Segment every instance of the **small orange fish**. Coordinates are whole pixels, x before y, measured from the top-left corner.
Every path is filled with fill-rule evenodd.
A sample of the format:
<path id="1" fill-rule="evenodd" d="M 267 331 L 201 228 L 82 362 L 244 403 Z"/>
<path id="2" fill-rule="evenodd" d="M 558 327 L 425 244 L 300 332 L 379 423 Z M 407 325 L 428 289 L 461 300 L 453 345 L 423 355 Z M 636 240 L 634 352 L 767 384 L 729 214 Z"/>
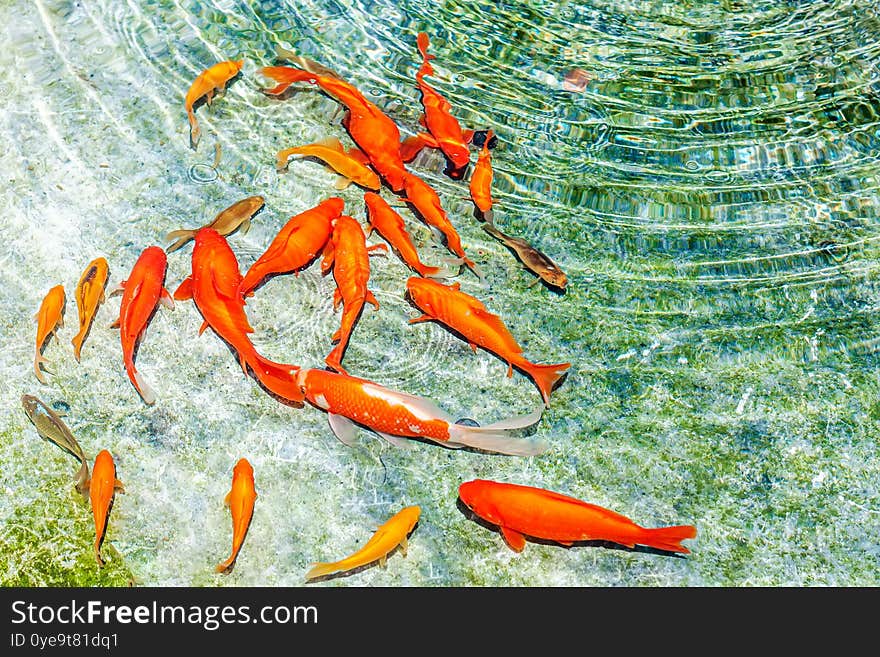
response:
<path id="1" fill-rule="evenodd" d="M 485 140 L 481 149 L 470 180 L 469 187 L 470 195 L 485 221 L 492 223 L 493 217 L 492 205 L 496 201 L 492 198 L 491 191 L 493 172 L 491 162 L 491 153 L 489 146 L 493 133 L 491 129 L 486 132 Z"/>
<path id="2" fill-rule="evenodd" d="M 128 276 L 111 295 L 122 293 L 119 318 L 112 324 L 110 328 L 119 328 L 125 369 L 133 385 L 145 403 L 151 406 L 155 401 L 155 394 L 135 367 L 134 358 L 147 326 L 151 320 L 159 303 L 173 310 L 174 304 L 171 295 L 164 286 L 167 264 L 167 258 L 163 249 L 157 246 L 149 246 L 142 252 Z"/>
<path id="3" fill-rule="evenodd" d="M 190 143 L 193 150 L 197 149 L 201 132 L 195 115 L 194 104 L 202 98 L 206 96 L 206 103 L 210 105 L 216 93 L 225 90 L 227 83 L 239 73 L 243 65 L 243 60 L 234 61 L 230 60 L 217 63 L 199 74 L 190 87 L 185 97 L 185 107 L 190 125 Z"/>
<path id="4" fill-rule="evenodd" d="M 208 226 L 214 229 L 223 236 L 228 236 L 240 229 L 242 234 L 247 234 L 252 219 L 264 206 L 265 200 L 262 196 L 256 195 L 238 201 L 218 213 Z M 165 248 L 167 253 L 175 251 L 194 238 L 198 228 L 194 229 L 180 229 L 169 232 L 165 237 L 165 241 L 177 240 Z"/>
<path id="5" fill-rule="evenodd" d="M 233 468 L 232 486 L 224 501 L 225 505 L 230 509 L 233 525 L 232 551 L 230 557 L 216 567 L 216 572 L 227 574 L 233 569 L 251 522 L 255 503 L 257 496 L 255 489 L 253 468 L 247 459 L 241 458 Z"/>
<path id="6" fill-rule="evenodd" d="M 578 541 L 605 540 L 631 548 L 638 544 L 666 551 L 688 554 L 689 549 L 681 545 L 681 540 L 694 538 L 697 532 L 696 527 L 689 525 L 648 528 L 641 527 L 623 515 L 566 495 L 535 487 L 478 479 L 462 483 L 459 488 L 459 496 L 466 506 L 482 519 L 498 526 L 508 546 L 516 552 L 521 552 L 525 546 L 527 536 L 556 542 L 568 546 Z"/>
<path id="7" fill-rule="evenodd" d="M 79 319 L 79 331 L 71 341 L 74 348 L 75 359 L 80 362 L 81 348 L 89 332 L 98 308 L 105 301 L 105 289 L 109 273 L 108 263 L 104 257 L 98 257 L 89 263 L 80 278 L 75 293 L 75 298 L 77 306 Z"/>
<path id="8" fill-rule="evenodd" d="M 378 309 L 379 303 L 367 288 L 370 273 L 369 252 L 378 248 L 386 249 L 385 245 L 378 245 L 367 247 L 364 232 L 359 223 L 351 217 L 343 215 L 335 219 L 330 241 L 325 248 L 322 269 L 324 274 L 331 269 L 338 288 L 334 291 L 333 306 L 335 311 L 341 302 L 344 306 L 340 328 L 332 336 L 331 341 L 338 342 L 325 360 L 326 364 L 336 371 L 345 372 L 340 364 L 355 323 L 360 315 L 366 302 Z"/>
<path id="9" fill-rule="evenodd" d="M 116 492 L 125 492 L 123 485 L 116 477 L 116 468 L 111 453 L 105 449 L 99 452 L 95 460 L 92 470 L 91 478 L 88 485 L 89 495 L 93 513 L 96 536 L 94 544 L 95 557 L 100 567 L 105 563 L 100 554 L 100 548 L 106 532 L 109 516 L 114 500 Z"/>
<path id="10" fill-rule="evenodd" d="M 329 240 L 332 229 L 332 222 L 341 215 L 345 203 L 340 197 L 330 197 L 312 208 L 290 218 L 278 233 L 264 253 L 253 263 L 242 280 L 238 294 L 243 298 L 250 295 L 267 277 L 292 271 L 296 273 L 314 260 Z"/>
<path id="11" fill-rule="evenodd" d="M 421 218 L 430 226 L 440 231 L 445 236 L 447 249 L 462 259 L 463 263 L 468 267 L 483 281 L 484 277 L 474 262 L 466 256 L 458 234 L 441 205 L 439 197 L 432 187 L 419 177 L 408 172 L 404 176 L 404 190 L 406 197 L 402 199 L 413 206 Z"/>
<path id="12" fill-rule="evenodd" d="M 474 351 L 479 346 L 497 355 L 508 363 L 508 376 L 512 376 L 514 366 L 526 372 L 535 382 L 548 406 L 550 393 L 557 382 L 570 367 L 570 363 L 544 365 L 533 363 L 523 357 L 522 350 L 508 329 L 497 315 L 490 313 L 478 299 L 461 291 L 458 283 L 448 286 L 431 279 L 412 277 L 407 280 L 407 290 L 411 299 L 424 313 L 420 317 L 409 320 L 410 324 L 434 320 L 441 322 L 464 337 Z"/>
<path id="13" fill-rule="evenodd" d="M 467 447 L 487 452 L 531 457 L 542 452 L 547 448 L 542 442 L 510 437 L 512 431 L 531 426 L 540 420 L 543 410 L 543 406 L 531 414 L 507 418 L 482 427 L 457 423 L 452 416 L 427 399 L 389 389 L 371 381 L 341 373 L 324 370 L 303 368 L 296 374 L 296 382 L 305 398 L 316 407 L 328 413 L 328 421 L 335 436 L 346 445 L 352 446 L 355 440 L 356 426 L 361 425 L 371 430 L 395 446 L 404 447 L 408 442 L 398 437 L 426 439 L 452 449 Z"/>
<path id="14" fill-rule="evenodd" d="M 315 563 L 306 575 L 306 581 L 342 571 L 349 571 L 377 561 L 385 568 L 388 555 L 399 546 L 402 554 L 406 556 L 408 537 L 419 520 L 421 510 L 419 506 L 412 505 L 404 508 L 383 524 L 376 531 L 363 547 L 351 555 L 339 561 L 326 563 Z"/>
<path id="15" fill-rule="evenodd" d="M 63 327 L 63 318 L 65 307 L 66 297 L 63 285 L 56 285 L 50 289 L 42 301 L 38 311 L 33 318 L 37 323 L 36 350 L 34 364 L 34 370 L 37 378 L 43 385 L 47 383 L 41 371 L 41 365 L 48 362 L 42 355 L 42 351 L 48 339 L 59 327 Z"/>
<path id="16" fill-rule="evenodd" d="M 424 277 L 442 277 L 447 276 L 451 273 L 444 268 L 425 265 L 420 259 L 416 248 L 406 228 L 402 217 L 378 194 L 371 192 L 365 192 L 364 199 L 368 211 L 369 221 L 366 233 L 368 237 L 375 228 L 399 255 L 406 264 L 420 275 Z"/>
<path id="17" fill-rule="evenodd" d="M 277 167 L 280 171 L 288 166 L 288 159 L 295 155 L 319 158 L 341 176 L 335 187 L 339 190 L 346 189 L 351 182 L 370 190 L 378 190 L 381 186 L 381 181 L 379 177 L 372 169 L 368 168 L 360 158 L 346 151 L 339 139 L 331 137 L 321 141 L 303 146 L 289 148 L 279 151 L 277 155 Z M 356 149 L 358 153 L 363 153 Z"/>

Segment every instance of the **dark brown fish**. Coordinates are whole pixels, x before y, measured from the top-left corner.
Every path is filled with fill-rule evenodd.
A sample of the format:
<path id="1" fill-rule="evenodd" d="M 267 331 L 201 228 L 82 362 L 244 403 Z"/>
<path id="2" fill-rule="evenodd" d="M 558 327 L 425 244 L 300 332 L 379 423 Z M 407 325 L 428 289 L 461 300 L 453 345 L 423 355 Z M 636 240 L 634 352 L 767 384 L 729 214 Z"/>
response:
<path id="1" fill-rule="evenodd" d="M 240 228 L 243 235 L 250 228 L 250 220 L 264 207 L 265 199 L 261 196 L 251 196 L 235 203 L 218 213 L 212 222 L 207 225 L 215 230 L 222 236 L 228 236 Z M 183 229 L 170 232 L 166 235 L 166 241 L 175 240 L 175 242 L 166 248 L 167 254 L 175 251 L 194 238 L 198 228 L 194 229 Z"/>
<path id="2" fill-rule="evenodd" d="M 21 397 L 23 408 L 41 437 L 52 442 L 79 460 L 81 465 L 75 480 L 76 491 L 84 495 L 88 493 L 89 485 L 89 473 L 88 460 L 83 450 L 68 428 L 56 412 L 39 399 L 31 395 L 26 394 Z"/>
<path id="3" fill-rule="evenodd" d="M 541 280 L 554 287 L 564 290 L 567 284 L 567 276 L 551 259 L 536 249 L 523 239 L 506 235 L 490 223 L 485 223 L 482 228 L 491 235 L 502 242 L 514 251 L 525 266 L 540 277 L 532 285 Z"/>

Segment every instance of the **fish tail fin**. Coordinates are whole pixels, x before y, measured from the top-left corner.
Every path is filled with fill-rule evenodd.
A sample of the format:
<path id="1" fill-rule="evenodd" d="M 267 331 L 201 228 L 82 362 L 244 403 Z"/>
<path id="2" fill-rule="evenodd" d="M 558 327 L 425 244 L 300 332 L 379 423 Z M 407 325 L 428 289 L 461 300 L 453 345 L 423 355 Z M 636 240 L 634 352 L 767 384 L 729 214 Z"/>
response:
<path id="1" fill-rule="evenodd" d="M 317 563 L 312 564 L 312 568 L 308 571 L 305 577 L 306 581 L 324 576 L 330 574 L 339 570 L 337 562 Z"/>
<path id="2" fill-rule="evenodd" d="M 74 348 L 74 356 L 76 361 L 80 363 L 82 345 L 84 341 L 85 335 L 85 331 L 86 327 L 85 326 L 71 339 L 71 343 Z"/>
<path id="3" fill-rule="evenodd" d="M 169 253 L 175 251 L 194 238 L 196 231 L 188 229 L 182 229 L 169 232 L 165 237 L 165 241 L 177 240 L 166 248 L 166 252 Z"/>
<path id="4" fill-rule="evenodd" d="M 228 574 L 233 570 L 237 556 L 234 552 L 230 557 L 216 566 L 215 570 L 217 573 Z"/>
<path id="5" fill-rule="evenodd" d="M 296 375 L 300 368 L 295 365 L 277 363 L 257 354 L 247 361 L 256 378 L 266 389 L 284 399 L 299 403 L 304 402 L 304 395 L 296 382 Z"/>
<path id="6" fill-rule="evenodd" d="M 269 95 L 279 95 L 286 91 L 292 83 L 302 81 L 315 82 L 315 74 L 308 71 L 286 66 L 268 66 L 260 69 L 260 73 L 266 77 L 275 80 L 278 84 L 274 87 L 270 89 L 262 89 L 263 93 Z"/>
<path id="7" fill-rule="evenodd" d="M 452 276 L 452 271 L 445 267 L 427 266 L 429 265 L 420 264 L 415 267 L 415 269 L 420 276 L 427 278 L 448 278 Z"/>
<path id="8" fill-rule="evenodd" d="M 544 452 L 547 448 L 546 444 L 540 441 L 534 441 L 512 437 L 509 432 L 530 426 L 539 421 L 544 409 L 543 406 L 530 414 L 508 418 L 480 427 L 475 427 L 457 424 L 451 424 L 449 428 L 449 442 L 461 446 L 467 446 L 489 452 L 520 456 L 533 456 Z"/>
<path id="9" fill-rule="evenodd" d="M 485 222 L 490 226 L 494 226 L 494 212 L 491 208 L 487 210 L 482 212 L 482 216 Z"/>
<path id="10" fill-rule="evenodd" d="M 44 376 L 40 366 L 43 364 L 49 362 L 38 352 L 35 357 L 34 364 L 34 368 L 35 374 L 38 380 L 44 384 L 48 384 Z"/>
<path id="11" fill-rule="evenodd" d="M 549 398 L 552 390 L 558 381 L 566 372 L 570 367 L 570 363 L 552 364 L 546 365 L 530 363 L 517 363 L 517 365 L 526 371 L 534 380 L 540 391 L 546 405 L 549 405 Z"/>
<path id="12" fill-rule="evenodd" d="M 686 554 L 690 553 L 689 549 L 681 545 L 682 540 L 695 538 L 697 533 L 696 527 L 692 525 L 680 525 L 658 528 L 646 528 L 642 537 L 638 542 L 653 548 Z"/>
<path id="13" fill-rule="evenodd" d="M 144 402 L 148 405 L 152 405 L 156 402 L 156 397 L 155 393 L 140 373 L 134 368 L 133 364 L 126 364 L 126 371 L 132 383 Z"/>
<path id="14" fill-rule="evenodd" d="M 424 32 L 420 32 L 417 36 L 417 47 L 423 59 L 423 62 L 420 73 L 423 75 L 433 75 L 434 71 L 429 62 L 437 57 L 428 53 L 429 41 L 428 35 Z"/>
<path id="15" fill-rule="evenodd" d="M 103 559 L 100 554 L 100 548 L 102 541 L 102 537 L 98 536 L 95 540 L 94 545 L 94 551 L 97 563 L 99 567 L 103 567 L 105 565 L 105 561 Z"/>
<path id="16" fill-rule="evenodd" d="M 190 144 L 193 149 L 197 149 L 200 138 L 201 131 L 193 109 L 189 104 L 187 107 L 187 113 L 190 126 Z"/>

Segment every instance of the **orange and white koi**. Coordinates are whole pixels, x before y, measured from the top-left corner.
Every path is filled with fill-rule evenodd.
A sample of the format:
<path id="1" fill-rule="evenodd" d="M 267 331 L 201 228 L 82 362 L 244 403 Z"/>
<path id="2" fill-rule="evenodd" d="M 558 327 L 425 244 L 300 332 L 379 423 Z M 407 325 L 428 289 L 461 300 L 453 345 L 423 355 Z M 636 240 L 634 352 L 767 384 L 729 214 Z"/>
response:
<path id="1" fill-rule="evenodd" d="M 519 553 L 525 548 L 526 536 L 555 542 L 568 546 L 578 541 L 610 541 L 630 548 L 641 545 L 672 552 L 688 554 L 689 549 L 680 544 L 682 540 L 695 538 L 697 531 L 694 525 L 681 525 L 646 529 L 621 514 L 567 495 L 535 487 L 478 479 L 462 483 L 459 487 L 459 496 L 464 504 L 482 519 L 498 526 L 508 546 Z"/>
<path id="2" fill-rule="evenodd" d="M 332 222 L 341 215 L 345 203 L 340 197 L 330 197 L 312 208 L 290 218 L 278 233 L 264 253 L 253 263 L 242 280 L 239 291 L 241 297 L 249 296 L 267 277 L 292 271 L 296 273 L 314 260 L 329 240 L 332 229 Z"/>
<path id="3" fill-rule="evenodd" d="M 402 554 L 406 556 L 408 537 L 419 520 L 421 510 L 419 506 L 413 505 L 404 508 L 379 527 L 363 547 L 344 559 L 333 562 L 314 563 L 305 578 L 307 581 L 341 571 L 349 571 L 378 561 L 385 568 L 387 558 L 398 546 Z"/>
<path id="4" fill-rule="evenodd" d="M 432 187 L 418 176 L 407 172 L 404 176 L 404 188 L 405 196 L 404 201 L 411 204 L 421 218 L 430 226 L 440 231 L 446 239 L 446 246 L 453 253 L 483 281 L 484 277 L 474 262 L 467 257 L 462 246 L 460 237 L 441 205 L 439 197 Z"/>
<path id="5" fill-rule="evenodd" d="M 232 486 L 224 501 L 225 505 L 230 509 L 233 527 L 232 548 L 231 555 L 216 567 L 216 572 L 226 574 L 232 571 L 239 554 L 252 519 L 257 493 L 255 489 L 253 468 L 247 459 L 241 457 L 233 468 Z"/>
<path id="6" fill-rule="evenodd" d="M 408 321 L 412 323 L 436 320 L 444 324 L 464 337 L 474 351 L 479 346 L 497 355 L 508 363 L 508 376 L 512 376 L 513 366 L 526 372 L 535 382 L 545 402 L 549 406 L 549 397 L 554 386 L 569 368 L 571 363 L 564 363 L 547 365 L 532 363 L 522 355 L 522 349 L 498 315 L 490 313 L 478 299 L 460 290 L 458 282 L 449 287 L 431 279 L 410 277 L 406 285 L 409 296 L 424 314 Z"/>
<path id="7" fill-rule="evenodd" d="M 115 463 L 109 451 L 103 449 L 97 455 L 93 466 L 90 480 L 88 484 L 89 494 L 93 515 L 96 536 L 94 544 L 95 557 L 99 566 L 103 566 L 105 563 L 100 554 L 100 548 L 105 536 L 108 524 L 109 515 L 117 492 L 125 492 L 123 484 L 116 477 L 116 468 Z"/>
<path id="8" fill-rule="evenodd" d="M 194 106 L 201 98 L 206 97 L 206 103 L 210 105 L 216 93 L 225 90 L 227 83 L 239 73 L 243 65 L 243 60 L 219 62 L 200 73 L 188 89 L 185 99 L 185 106 L 190 126 L 190 143 L 193 150 L 197 149 L 201 132 L 195 114 Z"/>
<path id="9" fill-rule="evenodd" d="M 451 114 L 451 104 L 442 96 L 425 82 L 424 77 L 435 73 L 429 61 L 436 56 L 428 54 L 429 41 L 427 33 L 421 32 L 417 35 L 417 48 L 424 59 L 416 75 L 417 85 L 421 92 L 424 111 L 424 122 L 433 140 L 422 135 L 424 141 L 431 145 L 432 140 L 448 159 L 450 164 L 448 174 L 455 179 L 461 179 L 470 160 L 470 153 L 467 144 L 474 131 L 464 132 L 456 118 Z"/>
<path id="10" fill-rule="evenodd" d="M 366 99 L 356 88 L 319 65 L 315 68 L 325 72 L 319 73 L 287 66 L 273 66 L 261 68 L 260 72 L 278 83 L 275 87 L 262 90 L 265 94 L 275 96 L 282 94 L 295 82 L 308 82 L 318 86 L 326 93 L 345 106 L 348 111 L 342 123 L 360 149 L 369 159 L 372 166 L 396 193 L 403 188 L 403 179 L 406 169 L 400 155 L 400 132 L 396 124 L 374 104 Z M 299 59 L 304 62 L 309 62 L 303 58 Z"/>
<path id="11" fill-rule="evenodd" d="M 491 129 L 486 132 L 485 140 L 481 149 L 469 183 L 469 189 L 471 197 L 478 210 L 482 213 L 484 220 L 491 223 L 493 219 L 492 207 L 495 201 L 492 196 L 491 191 L 493 176 L 491 161 L 491 153 L 489 146 L 493 133 Z"/>
<path id="12" fill-rule="evenodd" d="M 192 257 L 192 272 L 175 291 L 174 298 L 178 300 L 193 299 L 204 320 L 199 332 L 199 336 L 209 327 L 237 353 L 243 371 L 247 376 L 249 366 L 262 386 L 282 399 L 295 402 L 302 402 L 302 396 L 294 381 L 294 375 L 298 368 L 294 365 L 276 363 L 259 354 L 247 335 L 253 332 L 244 310 L 244 301 L 239 292 L 242 279 L 236 258 L 226 239 L 211 227 L 203 227 L 196 234 Z"/>
<path id="13" fill-rule="evenodd" d="M 63 285 L 56 285 L 49 290 L 43 299 L 37 312 L 33 318 L 37 322 L 36 351 L 34 363 L 34 371 L 38 380 L 43 384 L 47 384 L 40 367 L 49 361 L 43 357 L 42 352 L 50 336 L 54 335 L 58 328 L 63 327 L 63 318 L 66 302 L 66 296 Z"/>
<path id="14" fill-rule="evenodd" d="M 145 403 L 151 406 L 155 401 L 155 394 L 135 367 L 134 358 L 147 326 L 160 303 L 170 309 L 174 308 L 173 298 L 164 286 L 167 264 L 167 259 L 164 250 L 157 246 L 149 246 L 141 253 L 127 279 L 121 282 L 117 288 L 111 292 L 111 296 L 122 293 L 119 317 L 110 327 L 119 329 L 125 369 L 133 385 Z"/>
<path id="15" fill-rule="evenodd" d="M 370 190 L 378 190 L 381 186 L 381 181 L 378 175 L 364 163 L 361 157 L 346 151 L 339 139 L 330 137 L 318 142 L 298 147 L 286 148 L 277 153 L 277 169 L 282 170 L 286 168 L 290 157 L 295 156 L 314 157 L 323 161 L 340 176 L 335 188 L 339 190 L 346 189 L 351 182 Z M 363 152 L 355 148 L 359 155 Z"/>
<path id="16" fill-rule="evenodd" d="M 105 258 L 99 257 L 90 262 L 82 274 L 75 290 L 75 299 L 78 311 L 79 323 L 79 331 L 71 340 L 76 360 L 80 362 L 81 349 L 91 327 L 99 306 L 105 301 L 105 288 L 108 280 L 109 270 L 108 264 Z"/>
<path id="17" fill-rule="evenodd" d="M 378 248 L 386 249 L 385 245 L 375 245 L 367 248 L 364 232 L 359 223 L 350 216 L 342 215 L 335 220 L 330 240 L 325 248 L 321 271 L 326 274 L 332 267 L 334 279 L 337 285 L 333 299 L 334 311 L 342 302 L 343 310 L 340 328 L 333 334 L 331 341 L 338 342 L 325 360 L 327 365 L 337 371 L 345 372 L 341 365 L 342 358 L 349 341 L 351 333 L 365 303 L 370 303 L 378 310 L 379 304 L 372 292 L 367 289 L 370 272 L 369 252 Z"/>
<path id="18" fill-rule="evenodd" d="M 530 414 L 512 417 L 481 427 L 458 424 L 450 414 L 442 410 L 432 401 L 413 395 L 392 390 L 369 380 L 326 370 L 303 368 L 297 373 L 296 381 L 305 399 L 318 408 L 327 412 L 331 429 L 339 440 L 349 446 L 354 444 L 357 423 L 369 429 L 396 446 L 405 447 L 409 442 L 401 438 L 426 439 L 448 448 L 457 449 L 467 447 L 487 452 L 531 457 L 547 449 L 543 442 L 511 437 L 512 431 L 532 426 L 540 420 L 544 406 Z"/>
<path id="19" fill-rule="evenodd" d="M 252 218 L 264 207 L 265 201 L 264 196 L 254 195 L 237 201 L 217 214 L 208 226 L 214 229 L 223 236 L 228 236 L 240 229 L 242 234 L 247 234 Z M 166 252 L 170 253 L 180 248 L 193 239 L 199 228 L 194 229 L 180 229 L 169 232 L 165 237 L 166 241 L 176 240 L 166 248 Z"/>
<path id="20" fill-rule="evenodd" d="M 370 235 L 375 228 L 400 256 L 404 263 L 423 277 L 442 277 L 447 276 L 451 273 L 445 268 L 430 266 L 421 262 L 419 255 L 410 235 L 407 231 L 402 217 L 378 194 L 371 192 L 365 192 L 364 199 L 368 213 L 368 223 L 366 235 Z"/>

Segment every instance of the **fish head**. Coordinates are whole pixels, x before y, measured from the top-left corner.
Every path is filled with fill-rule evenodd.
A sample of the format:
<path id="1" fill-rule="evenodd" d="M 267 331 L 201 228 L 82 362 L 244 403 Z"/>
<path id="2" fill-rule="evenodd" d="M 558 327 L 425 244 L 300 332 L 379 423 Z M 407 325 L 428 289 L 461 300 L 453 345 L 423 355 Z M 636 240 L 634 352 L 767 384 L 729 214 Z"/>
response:
<path id="1" fill-rule="evenodd" d="M 495 503 L 491 494 L 490 483 L 484 480 L 477 479 L 460 484 L 459 489 L 459 497 L 466 506 L 477 515 L 486 520 L 495 524 L 500 524 L 501 519 Z"/>
<path id="2" fill-rule="evenodd" d="M 234 479 L 246 478 L 247 479 L 253 480 L 254 475 L 254 471 L 252 466 L 246 458 L 240 458 L 233 469 L 233 475 Z"/>
<path id="3" fill-rule="evenodd" d="M 24 394 L 21 398 L 22 405 L 25 411 L 29 417 L 34 417 L 37 410 L 39 404 L 39 400 L 35 397 L 28 394 Z"/>
<path id="4" fill-rule="evenodd" d="M 416 276 L 411 276 L 406 283 L 406 288 L 409 296 L 413 303 L 427 314 L 434 315 L 434 299 L 436 295 L 436 287 L 441 284 L 427 278 Z"/>
<path id="5" fill-rule="evenodd" d="M 564 290 L 567 285 L 567 277 L 565 273 L 557 267 L 551 264 L 547 264 L 541 271 L 541 276 L 545 281 L 554 286 Z"/>

